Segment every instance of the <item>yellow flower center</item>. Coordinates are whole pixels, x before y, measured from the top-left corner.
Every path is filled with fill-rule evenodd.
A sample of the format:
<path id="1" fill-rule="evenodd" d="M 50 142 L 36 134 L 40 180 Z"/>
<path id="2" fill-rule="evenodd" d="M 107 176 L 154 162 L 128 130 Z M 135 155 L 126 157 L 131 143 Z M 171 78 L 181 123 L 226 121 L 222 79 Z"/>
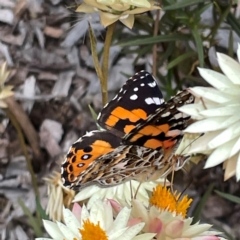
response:
<path id="1" fill-rule="evenodd" d="M 189 200 L 188 196 L 184 196 L 180 201 L 179 199 L 181 195 L 182 194 L 177 194 L 176 190 L 173 194 L 172 194 L 169 189 L 160 185 L 158 185 L 153 191 L 152 197 L 149 199 L 150 204 L 160 209 L 169 211 L 170 212 L 175 213 L 178 215 L 182 215 L 185 219 L 187 211 L 192 201 L 191 197 Z"/>
<path id="2" fill-rule="evenodd" d="M 91 220 L 87 219 L 87 220 L 83 222 L 83 229 L 81 229 L 79 230 L 82 236 L 82 240 L 90 240 L 88 239 L 95 240 L 108 240 L 108 238 L 106 233 L 100 226 L 98 221 L 98 224 L 95 224 L 89 221 Z"/>

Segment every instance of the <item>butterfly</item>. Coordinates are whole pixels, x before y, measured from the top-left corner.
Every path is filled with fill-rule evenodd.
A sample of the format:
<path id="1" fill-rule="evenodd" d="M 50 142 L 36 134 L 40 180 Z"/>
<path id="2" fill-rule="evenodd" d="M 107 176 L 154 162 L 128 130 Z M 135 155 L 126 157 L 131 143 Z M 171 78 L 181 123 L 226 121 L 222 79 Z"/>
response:
<path id="1" fill-rule="evenodd" d="M 178 111 L 179 107 L 194 102 L 194 97 L 186 90 L 182 91 L 165 103 L 163 96 L 155 80 L 152 75 L 145 71 L 142 71 L 129 78 L 114 98 L 104 106 L 97 119 L 98 124 L 105 130 L 98 130 L 92 131 L 77 140 L 71 147 L 61 167 L 61 173 L 64 186 L 77 190 L 94 184 L 103 187 L 107 187 L 114 186 L 132 179 L 136 179 L 141 181 L 157 179 L 166 175 L 172 170 L 173 165 L 177 162 L 176 168 L 181 168 L 184 161 L 176 160 L 174 154 L 183 135 L 182 131 L 188 126 L 190 117 L 185 114 Z"/>

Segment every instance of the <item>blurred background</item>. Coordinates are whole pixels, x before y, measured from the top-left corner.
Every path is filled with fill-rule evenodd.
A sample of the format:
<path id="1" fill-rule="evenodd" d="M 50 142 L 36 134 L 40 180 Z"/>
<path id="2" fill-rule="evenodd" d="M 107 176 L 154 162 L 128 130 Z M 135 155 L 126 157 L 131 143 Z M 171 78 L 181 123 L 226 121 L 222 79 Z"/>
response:
<path id="1" fill-rule="evenodd" d="M 14 95 L 5 99 L 8 108 L 0 108 L 0 240 L 33 239 L 38 229 L 32 225 L 36 216 L 36 209 L 44 211 L 48 203 L 47 186 L 43 178 L 60 171 L 60 165 L 71 144 L 88 131 L 96 129 L 96 125 L 89 108 L 89 104 L 97 114 L 102 107 L 100 83 L 96 74 L 91 54 L 88 30 L 88 23 L 90 23 L 97 39 L 97 49 L 101 58 L 106 31 L 100 23 L 98 14 L 82 14 L 74 12 L 81 1 L 53 0 L 0 0 L 0 65 L 6 62 L 9 73 L 4 86 L 12 85 Z M 200 77 L 197 68 L 204 67 L 220 71 L 216 58 L 216 52 L 222 52 L 234 58 L 240 38 L 240 3 L 236 1 L 166 0 L 159 3 L 163 10 L 150 12 L 136 16 L 133 29 L 129 29 L 119 22 L 115 27 L 112 46 L 110 52 L 108 90 L 110 100 L 132 74 L 144 68 L 155 76 L 166 99 L 168 99 L 178 91 L 184 88 L 198 85 L 207 86 L 206 82 Z M 195 220 L 207 221 L 226 234 L 226 239 L 240 239 L 240 204 L 236 201 L 219 196 L 215 190 L 228 193 L 234 196 L 240 196 L 240 184 L 233 178 L 224 183 L 222 166 L 203 170 L 204 162 L 192 167 L 188 175 L 181 172 L 177 173 L 175 183 L 182 192 L 185 188 L 190 197 L 195 198 L 189 213 L 195 216 Z M 38 186 L 39 201 L 35 201 L 36 191 L 33 184 Z M 31 174 L 36 174 L 36 184 L 32 180 Z M 29 169 L 29 162 L 32 166 L 32 173 Z M 5 89 L 2 83 L 0 91 Z M 26 153 L 29 158 L 26 162 Z"/>

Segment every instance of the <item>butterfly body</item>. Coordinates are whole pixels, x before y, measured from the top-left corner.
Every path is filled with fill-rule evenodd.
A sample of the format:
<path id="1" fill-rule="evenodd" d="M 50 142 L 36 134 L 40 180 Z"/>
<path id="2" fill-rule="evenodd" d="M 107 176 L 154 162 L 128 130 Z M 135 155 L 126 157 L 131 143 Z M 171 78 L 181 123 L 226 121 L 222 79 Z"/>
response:
<path id="1" fill-rule="evenodd" d="M 105 187 L 114 186 L 132 179 L 136 179 L 140 181 L 153 180 L 166 175 L 173 170 L 173 166 L 180 168 L 184 164 L 184 159 L 176 158 L 174 154 L 182 137 L 182 132 L 188 124 L 189 116 L 179 112 L 178 108 L 186 104 L 192 103 L 194 100 L 193 96 L 186 90 L 181 92 L 165 103 L 161 92 L 152 76 L 145 71 L 141 71 L 130 78 L 115 97 L 103 108 L 98 117 L 98 124 L 107 130 L 93 131 L 82 137 L 72 145 L 62 166 L 62 179 L 65 186 L 75 189 L 80 189 L 90 185 L 97 185 L 101 187 Z"/>

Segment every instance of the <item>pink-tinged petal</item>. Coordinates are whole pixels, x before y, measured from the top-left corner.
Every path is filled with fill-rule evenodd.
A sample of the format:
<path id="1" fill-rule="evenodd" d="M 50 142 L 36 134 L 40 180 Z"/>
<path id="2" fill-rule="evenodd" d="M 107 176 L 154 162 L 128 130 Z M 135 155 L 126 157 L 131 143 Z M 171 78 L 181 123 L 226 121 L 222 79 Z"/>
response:
<path id="1" fill-rule="evenodd" d="M 78 203 L 74 203 L 73 205 L 72 212 L 75 216 L 76 218 L 80 219 L 82 208 Z"/>
<path id="2" fill-rule="evenodd" d="M 130 227 L 135 225 L 141 222 L 142 222 L 142 218 L 140 217 L 136 218 L 131 218 L 128 222 L 127 226 Z"/>
<path id="3" fill-rule="evenodd" d="M 112 199 L 108 199 L 108 201 L 111 205 L 111 206 L 116 213 L 119 213 L 122 209 L 123 207 L 116 201 Z"/>
<path id="4" fill-rule="evenodd" d="M 155 233 L 157 233 L 157 235 L 161 234 L 162 228 L 163 228 L 163 224 L 161 220 L 159 218 L 155 218 L 151 220 L 149 224 L 149 227 L 148 232 Z"/>
<path id="5" fill-rule="evenodd" d="M 171 222 L 165 227 L 165 234 L 170 237 L 175 239 L 176 238 L 181 237 L 183 232 L 184 222 L 185 221 L 179 220 L 175 220 Z"/>

